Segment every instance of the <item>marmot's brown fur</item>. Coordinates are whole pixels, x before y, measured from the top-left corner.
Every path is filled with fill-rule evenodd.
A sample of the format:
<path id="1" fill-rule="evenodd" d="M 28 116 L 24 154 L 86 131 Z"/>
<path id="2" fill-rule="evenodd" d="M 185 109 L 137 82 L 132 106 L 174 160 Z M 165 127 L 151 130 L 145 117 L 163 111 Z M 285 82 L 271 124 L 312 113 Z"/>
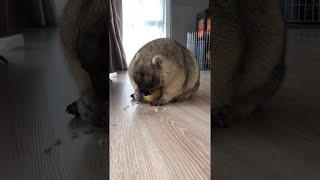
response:
<path id="1" fill-rule="evenodd" d="M 108 25 L 107 21 L 108 11 L 107 1 L 103 0 L 69 0 L 65 8 L 60 24 L 60 33 L 61 39 L 69 67 L 70 70 L 79 88 L 81 97 L 78 100 L 67 107 L 67 111 L 73 114 L 79 114 L 84 119 L 97 124 L 105 124 L 101 119 L 106 119 L 107 90 L 107 76 L 108 78 L 107 61 Z"/>
<path id="2" fill-rule="evenodd" d="M 199 89 L 199 67 L 196 60 L 188 50 L 176 41 L 168 38 L 161 38 L 152 41 L 143 46 L 135 55 L 129 67 L 129 74 L 130 80 L 135 91 L 135 100 L 141 101 L 142 96 L 146 95 L 157 89 L 161 89 L 162 93 L 161 98 L 151 104 L 156 105 L 163 105 L 173 101 L 182 101 L 188 98 Z"/>
<path id="3" fill-rule="evenodd" d="M 214 53 L 212 75 L 212 88 L 213 94 L 212 99 L 213 119 L 215 123 L 227 120 L 231 117 L 240 118 L 246 118 L 262 104 L 265 100 L 270 98 L 279 88 L 283 80 L 285 73 L 284 51 L 285 49 L 285 30 L 284 23 L 280 7 L 280 1 L 276 0 L 212 0 L 212 13 L 213 25 L 212 40 Z"/>

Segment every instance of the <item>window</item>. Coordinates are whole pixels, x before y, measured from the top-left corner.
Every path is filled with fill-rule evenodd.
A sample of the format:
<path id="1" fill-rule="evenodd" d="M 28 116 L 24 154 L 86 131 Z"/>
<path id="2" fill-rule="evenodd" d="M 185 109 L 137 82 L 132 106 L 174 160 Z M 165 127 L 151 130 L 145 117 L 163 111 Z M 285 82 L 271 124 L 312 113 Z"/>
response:
<path id="1" fill-rule="evenodd" d="M 123 42 L 124 48 L 126 55 L 128 64 L 130 63 L 135 53 L 145 44 L 150 41 L 158 38 L 167 37 L 168 33 L 168 22 L 167 17 L 169 16 L 168 5 L 169 0 L 123 0 Z"/>

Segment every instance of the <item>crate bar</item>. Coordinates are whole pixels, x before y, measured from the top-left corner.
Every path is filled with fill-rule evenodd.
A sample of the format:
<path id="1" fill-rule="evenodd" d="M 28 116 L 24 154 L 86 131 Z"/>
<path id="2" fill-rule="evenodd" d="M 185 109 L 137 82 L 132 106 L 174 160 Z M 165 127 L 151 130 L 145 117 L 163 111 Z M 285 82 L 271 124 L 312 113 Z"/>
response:
<path id="1" fill-rule="evenodd" d="M 208 38 L 208 54 L 207 52 L 208 60 L 208 68 L 211 69 L 211 65 L 210 67 L 211 63 L 211 56 L 210 45 L 211 47 L 210 38 L 210 31 L 208 34 L 207 40 Z"/>
<path id="2" fill-rule="evenodd" d="M 208 33 L 206 33 L 205 40 L 205 51 L 204 56 L 206 67 L 207 70 L 208 68 L 208 61 L 207 57 L 208 49 L 208 41 L 207 43 L 208 39 Z"/>
<path id="3" fill-rule="evenodd" d="M 290 21 L 293 21 L 294 17 L 294 13 L 293 8 L 294 10 L 293 6 L 294 8 L 293 4 L 294 5 L 292 0 L 290 0 L 290 6 L 289 6 L 291 9 L 291 17 Z"/>
<path id="4" fill-rule="evenodd" d="M 212 57 L 212 54 L 213 50 L 212 52 L 212 48 L 211 44 L 212 46 L 211 41 L 211 32 L 209 32 L 209 37 L 208 35 L 209 43 L 208 41 L 209 45 L 209 69 L 211 69 L 212 65 L 212 59 L 213 61 Z"/>
<path id="5" fill-rule="evenodd" d="M 203 57 L 202 59 L 203 49 L 203 39 L 202 41 L 203 37 L 203 36 L 199 38 L 199 52 L 200 50 L 199 55 L 199 60 L 200 58 L 202 68 L 204 68 Z"/>
<path id="6" fill-rule="evenodd" d="M 315 5 L 314 7 L 315 4 L 315 0 L 312 0 L 312 22 L 314 22 L 314 9 Z"/>
<path id="7" fill-rule="evenodd" d="M 282 0 L 284 3 L 283 8 L 284 14 L 283 12 L 284 17 L 287 22 L 295 22 L 300 23 L 309 22 L 320 23 L 320 0 Z"/>
<path id="8" fill-rule="evenodd" d="M 200 41 L 200 58 L 203 70 L 204 68 L 204 62 L 203 59 L 204 61 L 203 56 L 203 52 L 204 54 L 203 50 L 204 42 L 203 44 L 204 33 L 200 40 L 199 43 Z"/>
<path id="9" fill-rule="evenodd" d="M 300 7 L 299 9 L 300 5 L 300 0 L 298 0 L 295 6 L 296 10 L 297 8 L 298 13 L 298 17 L 296 17 L 296 21 L 300 21 Z"/>
<path id="10" fill-rule="evenodd" d="M 283 13 L 285 18 L 288 19 L 287 14 L 287 0 L 285 0 L 284 7 L 284 12 Z"/>
<path id="11" fill-rule="evenodd" d="M 199 65 L 200 70 L 210 70 L 211 68 L 211 58 L 209 53 L 211 49 L 210 44 L 210 32 L 204 32 L 202 36 L 198 36 L 200 35 L 196 32 L 188 32 L 186 38 L 187 36 L 187 49 L 190 51 L 197 61 Z"/>
<path id="12" fill-rule="evenodd" d="M 305 1 L 304 6 L 304 20 L 305 22 L 308 21 L 307 18 L 307 6 L 308 8 L 307 0 L 303 0 Z"/>
<path id="13" fill-rule="evenodd" d="M 195 56 L 199 64 L 200 67 L 200 64 L 198 56 L 198 52 L 197 48 L 198 46 L 197 33 L 194 33 L 194 37 L 195 51 Z"/>

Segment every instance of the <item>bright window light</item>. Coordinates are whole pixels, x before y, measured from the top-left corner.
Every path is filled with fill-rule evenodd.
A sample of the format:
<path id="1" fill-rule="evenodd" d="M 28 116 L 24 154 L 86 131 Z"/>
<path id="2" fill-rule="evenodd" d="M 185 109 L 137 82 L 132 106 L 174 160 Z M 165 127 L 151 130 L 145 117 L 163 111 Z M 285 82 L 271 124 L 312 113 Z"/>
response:
<path id="1" fill-rule="evenodd" d="M 152 40 L 159 38 L 166 37 L 166 16 L 165 12 L 166 4 L 166 0 L 123 0 L 123 43 L 126 56 L 128 64 L 130 63 L 134 55 L 143 45 Z"/>

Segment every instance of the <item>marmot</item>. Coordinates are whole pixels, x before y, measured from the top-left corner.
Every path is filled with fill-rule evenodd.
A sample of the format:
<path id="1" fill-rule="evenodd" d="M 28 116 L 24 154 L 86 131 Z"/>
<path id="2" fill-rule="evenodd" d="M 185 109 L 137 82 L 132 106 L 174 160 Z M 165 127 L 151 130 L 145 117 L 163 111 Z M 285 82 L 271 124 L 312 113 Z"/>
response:
<path id="1" fill-rule="evenodd" d="M 89 121 L 97 125 L 106 125 L 107 93 L 107 80 L 108 76 L 107 67 L 107 61 L 108 25 L 107 20 L 108 10 L 107 1 L 103 0 L 69 0 L 65 8 L 60 24 L 60 35 L 66 57 L 71 71 L 80 91 L 81 95 L 79 99 L 67 107 L 67 111 L 72 114 L 80 115 L 82 119 Z"/>
<path id="2" fill-rule="evenodd" d="M 217 123 L 221 126 L 232 117 L 237 118 L 246 118 L 256 110 L 263 102 L 271 97 L 279 88 L 284 78 L 285 72 L 285 28 L 282 13 L 280 7 L 280 1 L 276 0 L 214 0 L 212 3 L 212 17 L 213 21 L 212 38 L 212 45 L 214 53 L 212 75 L 212 92 L 213 90 L 212 102 L 213 124 Z"/>
<path id="3" fill-rule="evenodd" d="M 188 98 L 198 90 L 199 86 L 200 70 L 196 60 L 189 51 L 175 40 L 167 38 L 161 38 L 152 41 L 143 46 L 135 55 L 129 67 L 129 77 L 134 90 L 134 98 L 138 101 L 143 101 L 142 97 L 147 95 L 158 89 L 161 89 L 161 94 L 160 98 L 150 104 L 157 106 L 164 105 L 173 101 L 182 101 Z"/>

